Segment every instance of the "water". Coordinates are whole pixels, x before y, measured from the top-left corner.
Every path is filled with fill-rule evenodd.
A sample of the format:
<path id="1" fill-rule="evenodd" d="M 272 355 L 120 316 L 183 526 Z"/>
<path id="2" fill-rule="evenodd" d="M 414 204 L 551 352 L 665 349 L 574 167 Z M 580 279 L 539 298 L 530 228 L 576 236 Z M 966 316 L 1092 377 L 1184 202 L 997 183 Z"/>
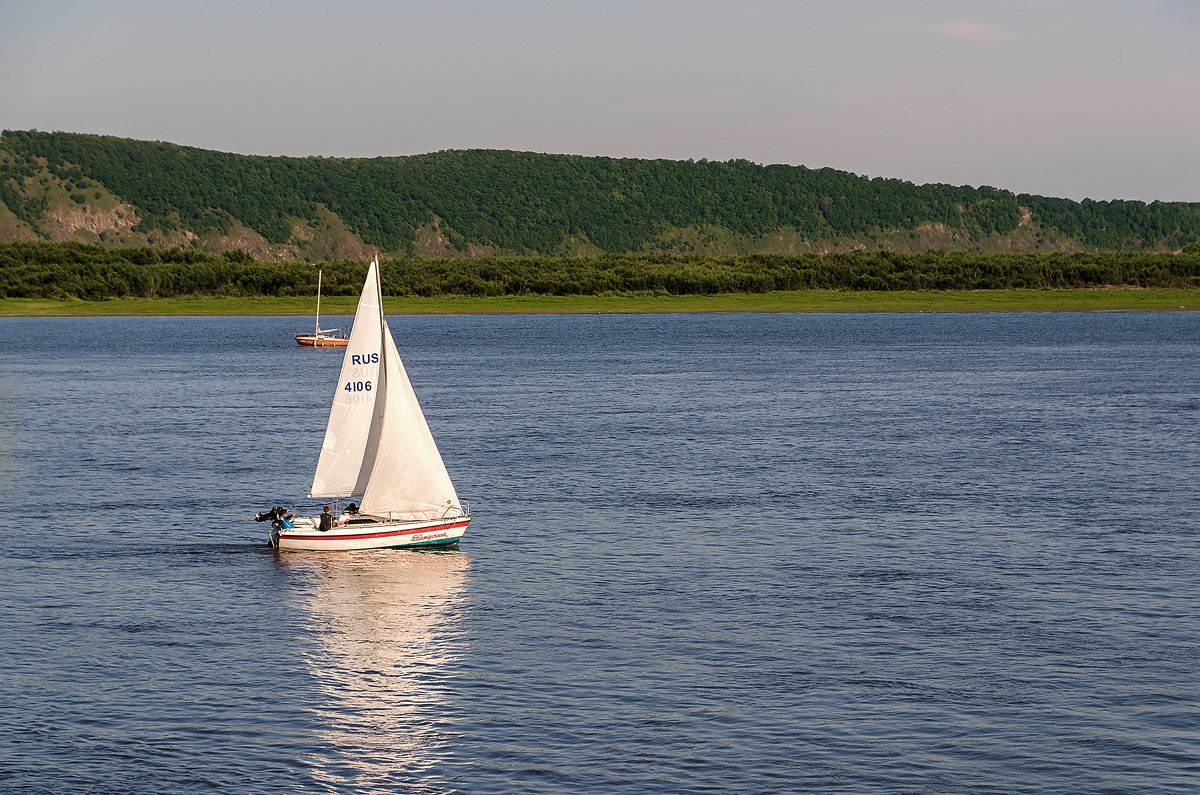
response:
<path id="1" fill-rule="evenodd" d="M 0 789 L 11 792 L 817 792 L 1172 793 L 1193 791 L 1200 776 L 1200 447 L 1200 315 L 1181 313 L 1086 314 L 397 317 L 391 323 L 451 475 L 476 516 L 458 552 L 272 553 L 252 513 L 303 496 L 314 465 L 341 353 L 295 347 L 296 318 L 0 319 L 0 458 L 8 552 L 0 561 Z"/>

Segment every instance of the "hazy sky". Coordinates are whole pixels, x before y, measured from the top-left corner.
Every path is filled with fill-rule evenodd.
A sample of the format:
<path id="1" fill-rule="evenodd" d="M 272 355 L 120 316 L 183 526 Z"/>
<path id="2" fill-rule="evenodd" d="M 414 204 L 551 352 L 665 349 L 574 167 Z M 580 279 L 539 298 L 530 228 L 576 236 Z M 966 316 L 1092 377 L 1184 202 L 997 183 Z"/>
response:
<path id="1" fill-rule="evenodd" d="M 356 156 L 415 154 L 451 148 L 489 148 L 649 158 L 745 158 L 756 162 L 800 164 L 927 182 L 994 186 L 1052 196 L 1200 201 L 1200 3 L 1192 0 L 915 0 L 574 2 L 570 0 L 375 2 L 225 2 L 0 0 L 0 128 L 78 131 L 166 141 L 237 153 Z"/>

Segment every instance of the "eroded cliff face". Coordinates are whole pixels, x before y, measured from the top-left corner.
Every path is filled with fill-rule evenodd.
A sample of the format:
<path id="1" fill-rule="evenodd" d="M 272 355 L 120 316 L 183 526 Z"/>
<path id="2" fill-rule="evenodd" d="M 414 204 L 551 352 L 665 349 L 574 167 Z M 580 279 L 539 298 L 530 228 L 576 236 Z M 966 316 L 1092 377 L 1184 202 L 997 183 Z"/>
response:
<path id="1" fill-rule="evenodd" d="M 108 234 L 122 237 L 131 234 L 133 229 L 141 220 L 132 206 L 123 203 L 119 203 L 106 210 L 95 208 L 88 205 L 69 207 L 55 207 L 47 210 L 38 225 L 43 235 L 50 240 L 61 241 L 78 240 L 86 242 L 93 242 Z"/>
<path id="2" fill-rule="evenodd" d="M 33 158 L 20 176 L 9 176 L 3 197 L 16 204 L 17 213 L 0 199 L 0 241 L 35 241 L 40 240 L 126 246 L 149 246 L 194 248 L 213 253 L 243 250 L 260 260 L 275 261 L 293 260 L 366 259 L 376 250 L 346 228 L 341 218 L 322 207 L 313 220 L 295 220 L 291 239 L 283 244 L 269 242 L 260 234 L 235 221 L 226 232 L 199 234 L 177 220 L 173 228 L 138 229 L 143 220 L 136 207 L 114 195 L 97 182 L 77 174 L 63 177 L 48 168 L 45 159 Z M 0 150 L 0 165 L 12 165 L 11 155 Z"/>
<path id="3" fill-rule="evenodd" d="M 158 243 L 134 229 L 142 220 L 135 207 L 114 196 L 97 183 L 82 176 L 61 177 L 50 170 L 43 159 L 33 159 L 26 164 L 27 170 L 17 177 L 8 176 L 3 197 L 16 204 L 12 207 L 0 202 L 0 239 L 70 241 L 119 245 L 150 245 Z M 12 159 L 4 152 L 0 165 L 12 166 Z"/>
<path id="4" fill-rule="evenodd" d="M 71 186 L 57 185 L 43 178 L 30 179 L 22 198 L 33 195 L 32 206 L 44 209 L 24 221 L 0 201 L 0 241 L 70 241 L 95 244 L 194 248 L 213 253 L 243 250 L 260 260 L 275 261 L 346 259 L 367 259 L 377 251 L 347 229 L 339 217 L 325 209 L 314 221 L 294 221 L 291 240 L 284 244 L 272 243 L 255 231 L 235 222 L 227 232 L 201 235 L 181 226 L 171 229 L 136 229 L 142 220 L 135 207 L 94 189 L 89 189 L 89 199 L 81 204 L 70 198 Z"/>

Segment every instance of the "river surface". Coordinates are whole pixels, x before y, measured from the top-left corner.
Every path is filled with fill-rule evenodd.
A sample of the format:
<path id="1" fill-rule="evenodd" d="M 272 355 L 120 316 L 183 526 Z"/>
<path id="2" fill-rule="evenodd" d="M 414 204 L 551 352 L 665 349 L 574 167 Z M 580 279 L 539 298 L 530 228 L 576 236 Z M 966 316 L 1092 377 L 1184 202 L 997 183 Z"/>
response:
<path id="1" fill-rule="evenodd" d="M 19 792 L 681 793 L 686 792 L 1195 793 L 1200 764 L 1200 313 L 1089 313 L 392 317 L 391 326 L 451 475 L 475 517 L 457 552 L 274 553 L 252 514 L 278 503 L 304 508 L 342 352 L 298 349 L 291 338 L 305 318 L 136 318 L 0 319 L 0 489 L 7 515 L 0 584 L 0 791 Z"/>

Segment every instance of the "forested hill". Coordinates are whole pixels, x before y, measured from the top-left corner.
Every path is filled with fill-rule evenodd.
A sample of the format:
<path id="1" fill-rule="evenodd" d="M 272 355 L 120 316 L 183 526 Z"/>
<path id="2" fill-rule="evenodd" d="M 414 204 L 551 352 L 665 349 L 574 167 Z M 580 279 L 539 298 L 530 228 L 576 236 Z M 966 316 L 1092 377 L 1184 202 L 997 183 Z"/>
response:
<path id="1" fill-rule="evenodd" d="M 218 252 L 240 249 L 262 259 L 358 259 L 375 250 L 392 256 L 569 255 L 615 253 L 741 254 L 750 253 L 800 253 L 856 249 L 909 251 L 940 250 L 986 251 L 1177 250 L 1200 239 L 1200 203 L 1083 202 L 1021 194 L 998 189 L 915 184 L 824 168 L 727 162 L 620 159 L 488 150 L 446 151 L 423 155 L 364 159 L 245 156 L 175 145 L 85 134 L 6 130 L 0 138 L 0 240 L 70 240 L 103 244 L 183 247 Z"/>

